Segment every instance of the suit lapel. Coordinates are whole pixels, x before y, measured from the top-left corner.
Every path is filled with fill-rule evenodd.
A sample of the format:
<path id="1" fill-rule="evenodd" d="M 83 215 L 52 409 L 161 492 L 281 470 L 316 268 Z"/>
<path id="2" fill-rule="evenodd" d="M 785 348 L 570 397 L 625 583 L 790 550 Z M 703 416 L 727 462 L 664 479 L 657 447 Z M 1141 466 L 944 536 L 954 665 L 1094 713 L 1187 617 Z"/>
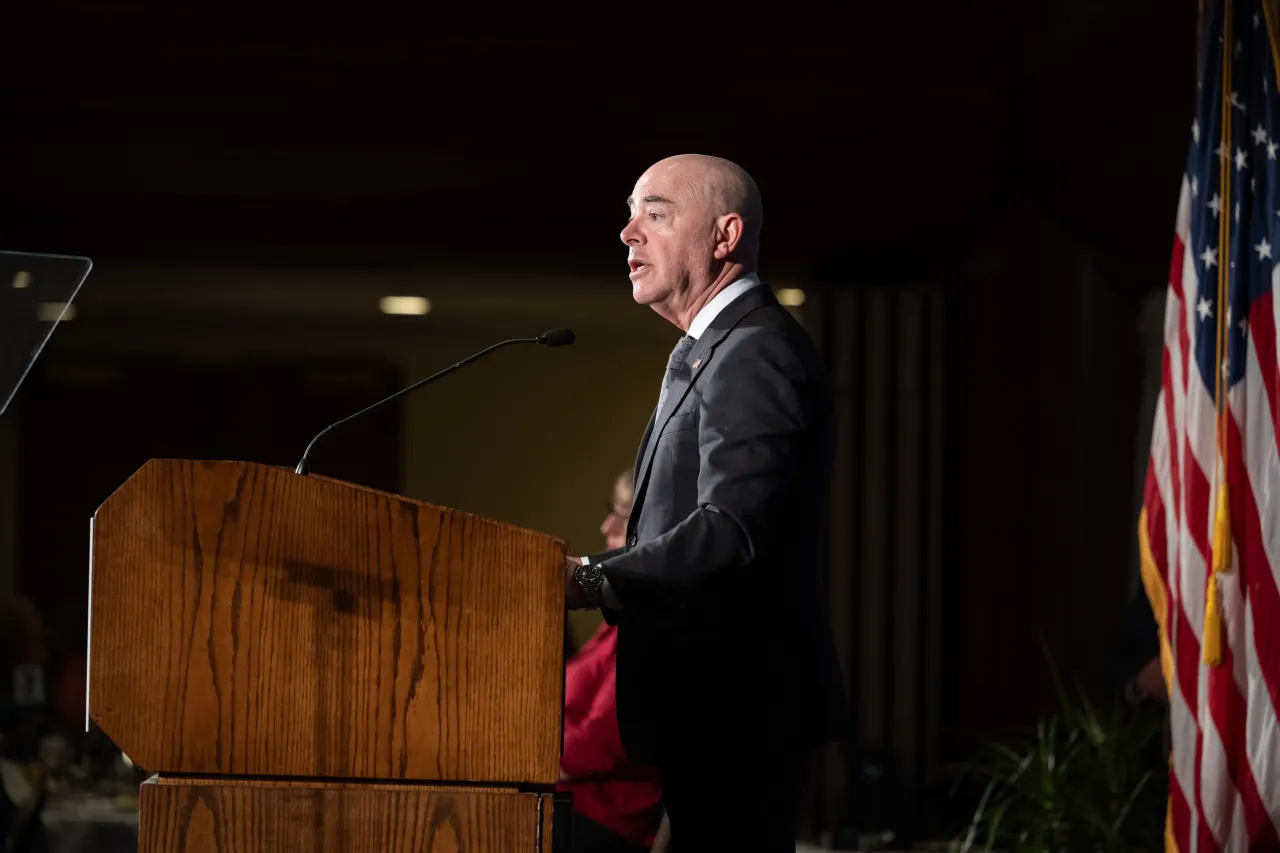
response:
<path id="1" fill-rule="evenodd" d="M 637 469 L 637 481 L 641 487 L 636 493 L 642 492 L 658 441 L 665 426 L 680 404 L 696 377 L 687 377 L 682 374 L 673 380 L 668 392 L 667 405 L 660 419 L 650 418 L 651 427 L 647 434 Z"/>
<path id="2" fill-rule="evenodd" d="M 705 371 L 719 344 L 751 311 L 777 302 L 769 285 L 760 285 L 750 289 L 724 308 L 699 338 L 686 357 L 686 367 L 673 381 L 668 391 L 666 406 L 659 423 L 655 413 L 650 417 L 637 460 L 633 489 L 633 508 L 628 525 L 633 530 L 647 489 L 648 477 L 658 441 L 666 424 L 678 409 L 693 385 Z"/>
<path id="3" fill-rule="evenodd" d="M 642 462 L 645 456 L 654 429 L 656 410 L 655 406 L 655 411 L 650 415 L 639 446 L 633 470 L 633 496 L 639 494 L 639 485 L 642 474 Z M 633 497 L 633 505 L 637 504 Z"/>

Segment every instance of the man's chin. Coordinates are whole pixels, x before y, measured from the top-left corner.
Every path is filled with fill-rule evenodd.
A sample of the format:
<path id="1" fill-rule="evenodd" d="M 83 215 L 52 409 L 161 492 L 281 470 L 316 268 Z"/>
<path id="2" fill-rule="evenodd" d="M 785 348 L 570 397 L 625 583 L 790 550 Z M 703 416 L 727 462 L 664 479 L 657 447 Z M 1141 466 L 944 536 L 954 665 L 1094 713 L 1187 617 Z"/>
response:
<path id="1" fill-rule="evenodd" d="M 650 305 L 661 300 L 662 296 L 660 287 L 655 286 L 653 282 L 647 281 L 647 276 L 632 282 L 633 299 L 637 304 L 644 305 Z"/>

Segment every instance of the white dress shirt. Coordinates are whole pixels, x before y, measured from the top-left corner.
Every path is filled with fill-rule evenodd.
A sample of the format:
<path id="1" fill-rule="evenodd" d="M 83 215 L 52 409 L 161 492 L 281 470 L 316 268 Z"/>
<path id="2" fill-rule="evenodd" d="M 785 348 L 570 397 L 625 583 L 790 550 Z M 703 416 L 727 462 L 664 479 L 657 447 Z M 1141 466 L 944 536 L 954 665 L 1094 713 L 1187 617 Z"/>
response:
<path id="1" fill-rule="evenodd" d="M 747 291 L 762 284 L 757 273 L 748 273 L 722 289 L 701 309 L 691 322 L 686 334 L 698 340 L 714 320 L 726 307 Z M 606 578 L 602 585 L 601 593 L 605 606 L 615 610 L 622 609 Z M 581 557 L 582 565 L 590 565 L 589 558 Z"/>
<path id="2" fill-rule="evenodd" d="M 714 320 L 725 308 L 743 294 L 752 288 L 763 284 L 757 274 L 749 273 L 725 287 L 710 300 L 698 313 L 690 324 L 686 334 L 698 340 Z"/>

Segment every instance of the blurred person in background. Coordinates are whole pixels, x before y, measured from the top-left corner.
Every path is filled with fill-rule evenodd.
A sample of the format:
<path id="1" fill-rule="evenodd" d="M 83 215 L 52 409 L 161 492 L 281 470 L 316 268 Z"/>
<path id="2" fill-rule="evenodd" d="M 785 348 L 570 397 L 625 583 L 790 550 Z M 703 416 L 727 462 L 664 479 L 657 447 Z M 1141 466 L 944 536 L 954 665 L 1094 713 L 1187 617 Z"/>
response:
<path id="1" fill-rule="evenodd" d="M 1141 580 L 1142 559 L 1139 550 L 1139 537 L 1131 534 L 1129 564 L 1131 592 L 1111 666 L 1111 675 L 1116 691 L 1132 704 L 1141 704 L 1149 701 L 1159 705 L 1168 704 L 1168 695 L 1161 666 L 1158 624 Z M 1164 322 L 1168 296 L 1162 285 L 1148 294 L 1141 306 L 1135 327 L 1136 350 L 1143 366 L 1143 376 L 1137 411 L 1131 493 L 1132 518 L 1137 519 L 1143 507 L 1150 459 L 1153 423 L 1159 395 L 1164 357 Z"/>
<path id="2" fill-rule="evenodd" d="M 656 768 L 634 764 L 628 759 L 622 744 L 616 712 L 615 675 L 616 627 L 604 623 L 568 662 L 566 670 L 564 734 L 560 789 L 572 793 L 574 816 L 572 850 L 581 853 L 643 853 L 652 847 L 661 818 L 661 789 Z M 632 502 L 632 474 L 629 470 L 618 477 L 613 488 L 612 500 L 600 528 L 609 549 L 623 546 Z"/>
<path id="3" fill-rule="evenodd" d="M 48 656 L 44 621 L 32 602 L 20 596 L 0 596 L 0 671 L 4 680 L 0 684 L 0 736 L 3 740 L 5 757 L 18 761 L 35 761 L 43 726 L 46 700 L 44 679 Z"/>
<path id="4" fill-rule="evenodd" d="M 1168 704 L 1168 694 L 1161 665 L 1158 627 L 1149 601 L 1141 588 L 1130 598 L 1112 666 L 1112 678 L 1116 689 L 1131 705 L 1151 701 L 1161 705 Z"/>
<path id="5" fill-rule="evenodd" d="M 38 853 L 47 850 L 47 840 L 40 816 L 46 799 L 45 774 L 39 762 L 39 742 L 45 728 L 46 693 L 44 683 L 47 660 L 46 635 L 43 620 L 35 606 L 27 598 L 0 595 L 0 850 L 27 853 Z"/>

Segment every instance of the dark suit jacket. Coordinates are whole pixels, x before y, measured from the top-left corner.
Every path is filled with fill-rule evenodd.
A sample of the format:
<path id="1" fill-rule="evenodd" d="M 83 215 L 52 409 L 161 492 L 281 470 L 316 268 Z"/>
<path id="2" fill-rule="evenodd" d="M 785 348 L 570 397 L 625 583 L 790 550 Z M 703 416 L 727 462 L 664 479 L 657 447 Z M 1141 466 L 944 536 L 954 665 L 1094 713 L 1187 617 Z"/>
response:
<path id="1" fill-rule="evenodd" d="M 638 760 L 661 760 L 663 745 L 693 744 L 742 750 L 812 748 L 842 735 L 848 718 L 845 691 L 826 614 L 822 564 L 827 517 L 828 480 L 834 449 L 834 410 L 823 362 L 810 337 L 765 286 L 754 287 L 728 305 L 691 348 L 683 377 L 673 381 L 661 422 L 649 419 L 636 464 L 634 500 L 625 549 L 591 556 L 602 567 L 622 609 L 604 612 L 606 620 L 618 625 L 617 696 L 620 731 L 628 753 Z"/>

